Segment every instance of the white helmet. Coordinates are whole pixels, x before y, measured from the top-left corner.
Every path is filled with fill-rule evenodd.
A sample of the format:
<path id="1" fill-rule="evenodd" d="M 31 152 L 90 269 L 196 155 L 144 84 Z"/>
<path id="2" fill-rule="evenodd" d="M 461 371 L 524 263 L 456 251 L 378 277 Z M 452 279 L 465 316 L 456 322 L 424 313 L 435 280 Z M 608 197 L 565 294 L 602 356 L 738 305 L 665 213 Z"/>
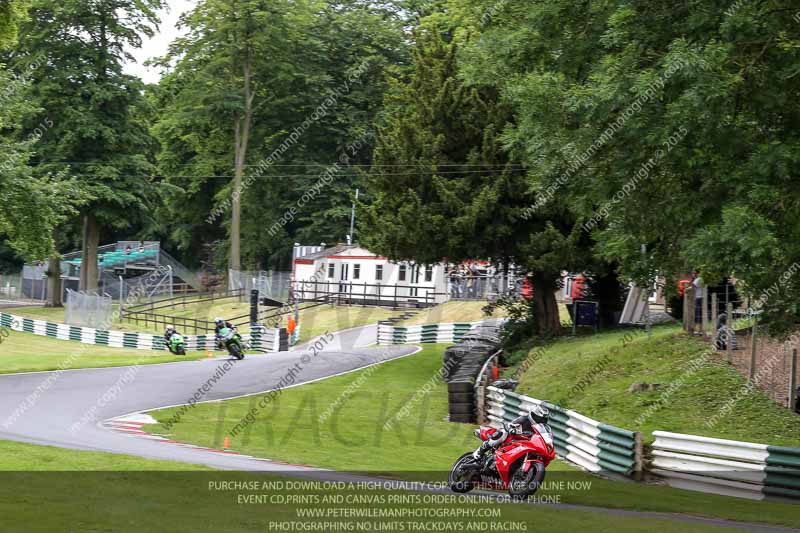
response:
<path id="1" fill-rule="evenodd" d="M 225 320 L 224 319 L 220 317 L 216 317 L 214 320 L 215 323 L 219 325 L 219 324 L 223 324 Z"/>
<path id="2" fill-rule="evenodd" d="M 545 424 L 549 423 L 550 413 L 549 409 L 542 405 L 534 405 L 532 409 L 528 412 L 528 417 L 531 424 Z"/>
<path id="3" fill-rule="evenodd" d="M 168 332 L 172 332 L 175 331 L 175 327 L 173 325 L 169 325 L 166 327 L 166 331 Z"/>

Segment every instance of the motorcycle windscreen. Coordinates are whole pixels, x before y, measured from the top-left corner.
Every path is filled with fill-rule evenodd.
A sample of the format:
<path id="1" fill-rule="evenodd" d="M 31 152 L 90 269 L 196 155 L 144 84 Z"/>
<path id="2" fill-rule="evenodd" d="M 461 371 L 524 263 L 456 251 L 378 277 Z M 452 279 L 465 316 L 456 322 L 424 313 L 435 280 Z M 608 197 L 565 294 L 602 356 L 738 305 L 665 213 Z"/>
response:
<path id="1" fill-rule="evenodd" d="M 535 424 L 534 427 L 536 431 L 540 434 L 546 443 L 552 446 L 553 444 L 553 435 L 552 430 L 549 425 L 543 424 Z"/>

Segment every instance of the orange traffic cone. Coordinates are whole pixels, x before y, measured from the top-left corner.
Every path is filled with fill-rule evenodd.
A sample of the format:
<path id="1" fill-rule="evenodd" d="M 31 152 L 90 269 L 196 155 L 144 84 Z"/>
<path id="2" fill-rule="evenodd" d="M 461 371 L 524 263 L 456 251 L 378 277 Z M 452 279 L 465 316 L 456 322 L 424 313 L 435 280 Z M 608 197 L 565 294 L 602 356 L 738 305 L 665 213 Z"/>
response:
<path id="1" fill-rule="evenodd" d="M 224 440 L 223 447 L 223 449 L 227 450 L 230 446 L 230 442 L 229 437 L 226 436 Z"/>
<path id="2" fill-rule="evenodd" d="M 209 358 L 213 358 L 213 354 L 211 350 L 207 348 L 206 351 L 206 357 Z"/>

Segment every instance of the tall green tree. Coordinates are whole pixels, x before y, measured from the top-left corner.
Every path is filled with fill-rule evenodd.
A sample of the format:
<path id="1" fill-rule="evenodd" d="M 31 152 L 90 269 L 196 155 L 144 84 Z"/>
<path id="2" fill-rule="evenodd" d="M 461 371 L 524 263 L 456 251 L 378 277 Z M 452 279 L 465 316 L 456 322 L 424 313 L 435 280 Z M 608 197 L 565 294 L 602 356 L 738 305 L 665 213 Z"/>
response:
<path id="1" fill-rule="evenodd" d="M 185 256 L 211 242 L 234 238 L 230 221 L 237 197 L 241 211 L 241 262 L 248 268 L 288 268 L 293 242 L 333 242 L 344 239 L 349 221 L 349 205 L 360 176 L 357 170 L 370 163 L 373 134 L 371 124 L 381 109 L 389 71 L 404 67 L 407 57 L 401 16 L 394 7 L 356 0 L 320 3 L 252 2 L 254 8 L 271 13 L 253 38 L 261 51 L 253 56 L 252 82 L 255 89 L 249 143 L 241 177 L 241 194 L 235 197 L 235 130 L 219 121 L 221 117 L 233 124 L 241 102 L 243 76 L 224 59 L 232 53 L 211 21 L 201 16 L 206 4 L 199 5 L 197 14 L 187 16 L 186 25 L 197 17 L 197 30 L 174 45 L 173 53 L 163 61 L 169 69 L 157 88 L 151 88 L 151 99 L 160 113 L 153 131 L 161 143 L 159 169 L 174 187 L 172 199 L 159 215 L 161 236 L 175 243 Z M 313 199 L 303 195 L 314 188 L 328 169 L 333 169 L 334 180 L 317 189 Z M 285 216 L 293 207 L 297 212 L 290 221 Z M 265 231 L 284 218 L 274 231 Z M 219 70 L 213 71 L 214 61 L 219 62 Z"/>
<path id="2" fill-rule="evenodd" d="M 414 34 L 413 71 L 407 83 L 400 82 L 389 100 L 386 123 L 380 129 L 368 192 L 372 195 L 364 212 L 368 219 L 366 241 L 370 248 L 396 259 L 411 259 L 426 263 L 482 258 L 504 265 L 514 264 L 533 273 L 534 297 L 532 308 L 538 334 L 557 334 L 560 323 L 555 297 L 562 269 L 568 266 L 572 249 L 571 224 L 555 210 L 551 210 L 552 217 L 525 217 L 525 209 L 537 198 L 527 185 L 526 170 L 520 159 L 507 151 L 502 142 L 503 132 L 515 122 L 513 110 L 503 101 L 494 81 L 473 81 L 465 78 L 460 66 L 459 52 L 478 36 L 480 30 L 473 12 L 456 9 L 424 17 Z"/>
<path id="3" fill-rule="evenodd" d="M 16 256 L 29 260 L 39 260 L 50 257 L 52 271 L 54 266 L 58 270 L 58 254 L 54 229 L 75 213 L 75 207 L 85 200 L 79 184 L 73 180 L 66 180 L 62 175 L 38 174 L 28 165 L 38 142 L 50 126 L 49 122 L 41 124 L 31 130 L 25 127 L 25 122 L 39 110 L 27 100 L 30 73 L 40 67 L 37 62 L 21 65 L 16 71 L 0 66 L 0 129 L 0 233 L 9 237 L 8 243 L 3 243 L 5 255 L 13 249 Z M 29 2 L 12 1 L 0 4 L 0 49 L 12 45 L 16 40 L 18 25 L 25 17 Z M 60 271 L 49 275 L 52 285 L 49 293 L 51 305 L 60 305 L 60 275 Z"/>
<path id="4" fill-rule="evenodd" d="M 233 177 L 229 187 L 224 187 L 217 199 L 230 205 L 230 240 L 229 263 L 232 269 L 241 270 L 241 235 L 243 180 L 248 160 L 248 152 L 253 142 L 254 116 L 258 107 L 267 105 L 286 93 L 286 84 L 292 80 L 291 64 L 286 60 L 311 14 L 304 2 L 292 3 L 281 0 L 205 0 L 183 18 L 182 22 L 189 30 L 188 35 L 175 41 L 171 46 L 169 58 L 177 61 L 172 77 L 181 79 L 181 89 L 172 101 L 173 107 L 170 113 L 184 116 L 201 110 L 212 115 L 213 122 L 206 131 L 214 135 L 214 139 L 195 137 L 204 145 L 194 147 L 200 158 L 209 157 L 208 148 L 212 148 L 216 154 L 230 153 L 233 164 L 215 161 L 211 167 L 225 169 L 224 176 L 233 171 Z M 162 130 L 170 126 L 164 123 Z"/>
<path id="5" fill-rule="evenodd" d="M 19 24 L 27 15 L 27 11 L 30 5 L 30 0 L 7 0 L 0 3 L 0 50 L 5 49 L 11 46 L 16 42 Z"/>
<path id="6" fill-rule="evenodd" d="M 153 142 L 135 109 L 145 104 L 142 94 L 143 86 L 139 79 L 122 72 L 124 62 L 133 60 L 128 50 L 141 46 L 142 35 L 152 35 L 158 21 L 156 12 L 162 5 L 162 0 L 100 0 L 89 2 L 74 0 L 60 1 L 34 0 L 29 19 L 22 26 L 15 56 L 19 62 L 35 61 L 42 65 L 32 73 L 30 99 L 39 109 L 28 122 L 29 127 L 46 126 L 46 132 L 37 143 L 36 155 L 32 160 L 38 173 L 63 172 L 78 179 L 93 200 L 82 208 L 83 265 L 80 288 L 89 290 L 97 288 L 97 249 L 102 228 L 128 228 L 147 217 L 155 191 L 151 182 Z"/>
<path id="7" fill-rule="evenodd" d="M 519 119 L 507 136 L 508 144 L 529 155 L 533 188 L 548 193 L 548 202 L 565 204 L 593 236 L 597 257 L 618 263 L 624 276 L 650 284 L 658 274 L 673 278 L 691 269 L 700 269 L 709 281 L 735 273 L 753 298 L 765 293 L 799 260 L 797 207 L 798 107 L 792 104 L 800 87 L 800 26 L 793 18 L 796 8 L 791 1 L 739 2 L 690 0 L 679 5 L 607 1 L 586 4 L 559 0 L 523 6 L 508 2 L 494 16 L 473 56 L 486 73 L 506 81 L 504 89 Z M 797 322 L 797 294 L 800 284 L 790 280 L 782 285 L 782 297 L 769 299 L 775 321 Z"/>

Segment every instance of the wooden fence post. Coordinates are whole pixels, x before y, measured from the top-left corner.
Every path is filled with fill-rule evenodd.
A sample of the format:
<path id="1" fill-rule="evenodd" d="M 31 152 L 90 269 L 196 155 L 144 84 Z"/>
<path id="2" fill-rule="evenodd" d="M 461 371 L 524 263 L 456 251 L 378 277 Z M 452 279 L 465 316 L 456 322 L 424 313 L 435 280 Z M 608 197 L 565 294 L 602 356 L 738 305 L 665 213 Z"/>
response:
<path id="1" fill-rule="evenodd" d="M 688 332 L 688 299 L 685 292 L 684 291 L 683 302 L 682 300 L 683 312 L 683 329 Z"/>
<path id="2" fill-rule="evenodd" d="M 749 372 L 749 378 L 752 382 L 754 380 L 756 373 L 757 351 L 757 321 L 754 317 L 753 319 L 751 341 L 750 367 Z"/>
<path id="3" fill-rule="evenodd" d="M 789 378 L 789 407 L 792 412 L 796 411 L 797 403 L 797 394 L 796 390 L 797 386 L 797 349 L 793 348 L 791 351 L 791 356 Z"/>
<path id="4" fill-rule="evenodd" d="M 643 440 L 641 432 L 634 432 L 635 446 L 635 454 L 634 458 L 635 462 L 634 471 L 634 479 L 637 481 L 642 481 L 644 473 L 644 449 Z"/>
<path id="5" fill-rule="evenodd" d="M 717 344 L 718 315 L 718 302 L 717 293 L 713 293 L 711 297 L 711 304 L 712 308 L 711 310 L 712 330 L 711 335 L 712 343 L 716 350 Z"/>
<path id="6" fill-rule="evenodd" d="M 685 315 L 687 325 L 686 329 L 688 333 L 693 334 L 695 329 L 695 319 L 696 315 L 695 310 L 695 297 L 696 291 L 693 286 L 688 286 L 685 291 L 686 312 Z"/>
<path id="7" fill-rule="evenodd" d="M 727 317 L 726 324 L 726 356 L 728 363 L 732 362 L 733 338 L 734 334 L 733 319 L 733 304 L 729 302 L 726 307 L 726 313 Z"/>
<path id="8" fill-rule="evenodd" d="M 703 294 L 701 302 L 702 304 L 701 314 L 702 324 L 702 335 L 705 340 L 708 336 L 708 324 L 709 320 L 708 311 L 708 290 L 706 286 L 699 290 L 703 290 Z"/>

